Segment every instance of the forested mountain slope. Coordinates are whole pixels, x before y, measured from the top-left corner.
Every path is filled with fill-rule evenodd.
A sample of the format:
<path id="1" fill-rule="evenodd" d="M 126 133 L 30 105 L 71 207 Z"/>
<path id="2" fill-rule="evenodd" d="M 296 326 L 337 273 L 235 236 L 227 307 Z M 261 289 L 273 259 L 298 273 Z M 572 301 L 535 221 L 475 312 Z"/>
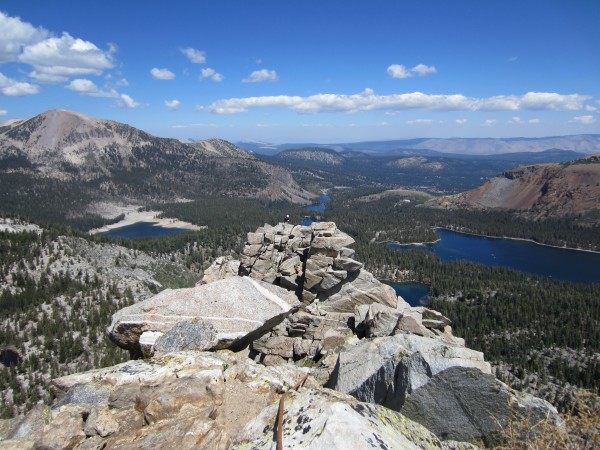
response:
<path id="1" fill-rule="evenodd" d="M 198 272 L 205 258 L 211 260 L 211 250 L 194 243 L 168 254 L 152 253 L 130 249 L 110 243 L 96 242 L 79 237 L 64 235 L 55 230 L 47 230 L 13 219 L 0 218 L 0 356 L 7 359 L 6 366 L 0 363 L 0 418 L 31 407 L 39 400 L 50 401 L 53 395 L 50 380 L 58 376 L 96 367 L 109 365 L 127 359 L 127 355 L 113 346 L 105 336 L 105 328 L 110 321 L 111 314 L 120 308 L 150 296 L 168 287 L 192 286 L 200 277 Z"/>

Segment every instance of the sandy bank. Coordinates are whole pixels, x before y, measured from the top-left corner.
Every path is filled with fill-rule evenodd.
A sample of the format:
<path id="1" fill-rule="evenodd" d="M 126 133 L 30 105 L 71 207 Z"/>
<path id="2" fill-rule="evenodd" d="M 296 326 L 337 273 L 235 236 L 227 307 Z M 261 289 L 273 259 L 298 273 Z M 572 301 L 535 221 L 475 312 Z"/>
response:
<path id="1" fill-rule="evenodd" d="M 107 232 L 113 229 L 124 227 L 140 222 L 152 223 L 156 226 L 166 228 L 179 228 L 191 230 L 198 230 L 208 228 L 205 226 L 199 226 L 173 218 L 158 218 L 162 211 L 144 211 L 130 210 L 123 212 L 126 218 L 116 223 L 107 225 L 100 228 L 90 230 L 88 234 L 94 234 Z"/>

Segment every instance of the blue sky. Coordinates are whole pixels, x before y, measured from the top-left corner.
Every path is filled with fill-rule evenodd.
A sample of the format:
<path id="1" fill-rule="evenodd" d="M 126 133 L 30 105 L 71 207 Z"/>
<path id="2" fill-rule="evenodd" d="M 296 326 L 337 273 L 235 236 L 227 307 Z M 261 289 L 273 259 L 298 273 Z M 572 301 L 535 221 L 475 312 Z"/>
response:
<path id="1" fill-rule="evenodd" d="M 233 141 L 254 140 L 273 142 L 341 142 L 429 137 L 526 137 L 600 132 L 600 0 L 494 1 L 471 0 L 269 1 L 240 0 L 149 2 L 112 1 L 89 2 L 0 1 L 0 121 L 29 117 L 50 109 L 66 109 L 127 123 L 159 136 L 198 139 L 218 137 Z"/>

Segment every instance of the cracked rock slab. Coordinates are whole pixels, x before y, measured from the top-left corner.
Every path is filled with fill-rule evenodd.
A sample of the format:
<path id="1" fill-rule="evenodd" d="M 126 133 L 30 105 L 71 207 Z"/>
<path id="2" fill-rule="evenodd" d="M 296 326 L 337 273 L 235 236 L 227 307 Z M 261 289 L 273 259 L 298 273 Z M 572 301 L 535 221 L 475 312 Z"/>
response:
<path id="1" fill-rule="evenodd" d="M 197 336 L 195 342 L 206 342 L 208 347 L 201 350 L 210 350 L 230 348 L 235 350 L 242 348 L 268 331 L 297 309 L 300 303 L 293 293 L 283 288 L 246 277 L 232 277 L 208 284 L 184 289 L 166 290 L 149 299 L 122 309 L 113 315 L 113 320 L 107 331 L 111 339 L 122 348 L 129 349 L 133 355 L 141 355 L 140 336 L 144 333 L 152 332 L 166 334 L 179 323 L 184 322 L 191 323 L 195 322 L 202 323 L 203 327 L 197 326 L 196 331 L 209 330 L 211 334 L 210 340 Z M 173 343 L 169 344 L 169 351 L 178 350 L 172 347 Z"/>

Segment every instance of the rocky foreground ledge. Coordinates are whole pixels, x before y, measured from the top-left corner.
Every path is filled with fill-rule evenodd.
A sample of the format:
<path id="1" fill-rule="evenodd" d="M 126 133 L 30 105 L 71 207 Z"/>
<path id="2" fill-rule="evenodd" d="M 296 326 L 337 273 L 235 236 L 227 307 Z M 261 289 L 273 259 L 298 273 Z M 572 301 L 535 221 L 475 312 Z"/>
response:
<path id="1" fill-rule="evenodd" d="M 249 234 L 240 262 L 221 257 L 206 271 L 203 283 L 191 289 L 167 290 L 115 313 L 107 332 L 114 343 L 130 351 L 135 360 L 112 367 L 59 378 L 53 381 L 60 394 L 52 408 L 39 406 L 15 424 L 0 448 L 79 449 L 198 448 L 223 449 L 232 448 L 275 449 L 279 430 L 285 448 L 369 449 L 476 448 L 472 443 L 490 443 L 515 412 L 535 421 L 549 417 L 558 422 L 557 410 L 543 400 L 513 391 L 494 377 L 482 353 L 466 348 L 463 340 L 452 335 L 450 320 L 432 309 L 411 306 L 367 272 L 349 247 L 355 241 L 329 221 L 306 226 L 266 225 Z"/>

